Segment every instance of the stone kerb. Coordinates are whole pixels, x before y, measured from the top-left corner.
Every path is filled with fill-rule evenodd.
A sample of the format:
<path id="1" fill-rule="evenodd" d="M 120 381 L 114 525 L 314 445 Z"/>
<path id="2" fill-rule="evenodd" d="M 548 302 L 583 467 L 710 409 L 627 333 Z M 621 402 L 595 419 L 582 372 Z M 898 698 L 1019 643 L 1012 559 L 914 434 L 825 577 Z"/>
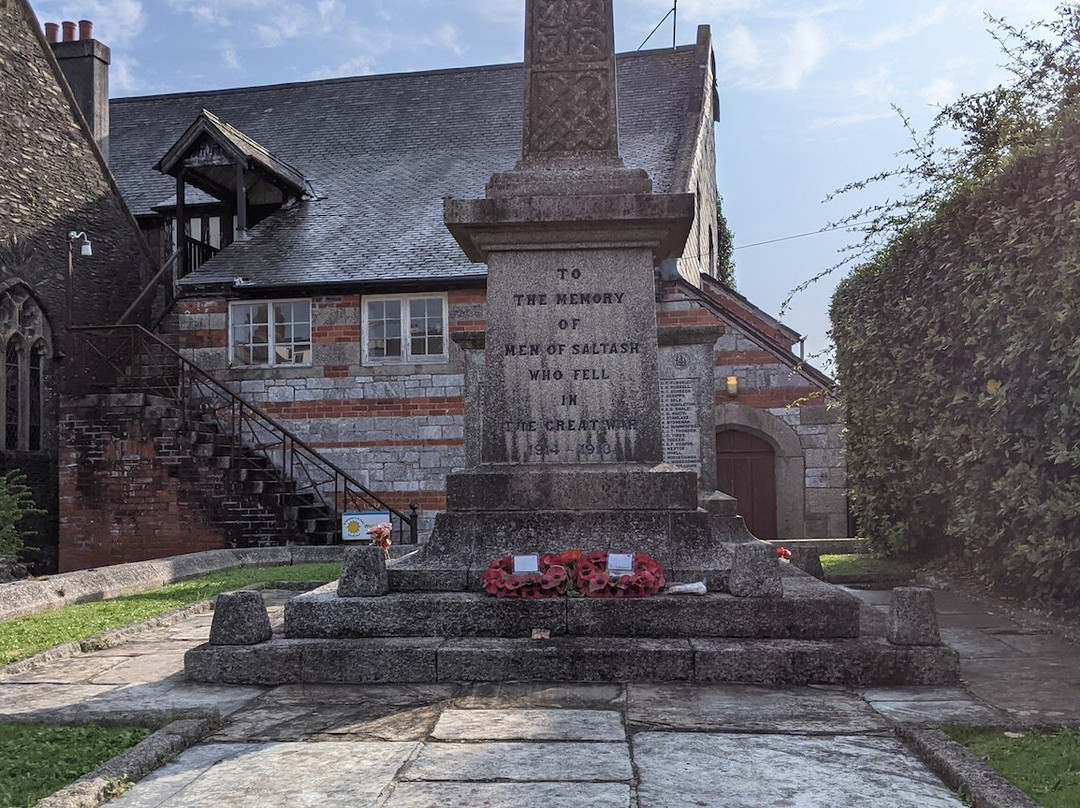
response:
<path id="1" fill-rule="evenodd" d="M 344 549 L 340 546 L 320 547 L 282 547 L 217 550 L 59 574 L 38 579 L 0 584 L 0 622 L 49 611 L 71 605 L 140 592 L 199 576 L 243 567 L 280 566 L 303 563 L 340 561 Z"/>

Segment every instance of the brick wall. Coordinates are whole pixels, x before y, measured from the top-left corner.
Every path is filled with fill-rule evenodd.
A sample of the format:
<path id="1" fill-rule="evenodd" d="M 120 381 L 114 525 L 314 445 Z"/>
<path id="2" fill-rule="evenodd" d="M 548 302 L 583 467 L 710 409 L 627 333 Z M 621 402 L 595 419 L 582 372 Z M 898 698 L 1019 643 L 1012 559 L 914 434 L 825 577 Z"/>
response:
<path id="1" fill-rule="evenodd" d="M 366 365 L 362 364 L 361 295 L 312 296 L 312 363 L 311 367 L 228 368 L 228 300 L 188 299 L 179 302 L 180 344 L 186 355 L 257 406 L 394 507 L 406 513 L 411 502 L 420 505 L 420 537 L 429 535 L 436 513 L 445 507 L 445 475 L 465 467 L 464 359 L 460 349 L 451 341 L 447 363 Z M 447 295 L 450 333 L 484 329 L 484 287 L 451 290 Z"/>
<path id="2" fill-rule="evenodd" d="M 71 353 L 64 327 L 68 320 L 65 279 L 69 231 L 85 231 L 93 244 L 93 257 L 75 256 L 73 282 L 75 306 L 70 316 L 76 324 L 112 323 L 122 314 L 151 273 L 148 250 L 81 118 L 60 81 L 53 56 L 37 30 L 37 21 L 25 0 L 0 1 L 0 123 L 5 137 L 0 138 L 0 279 L 5 283 L 20 281 L 33 291 L 49 318 L 54 352 Z M 64 384 L 64 366 L 56 355 L 48 357 L 46 370 L 48 389 L 43 452 L 38 457 L 0 456 L 0 468 L 18 466 L 33 471 L 35 497 L 47 507 L 56 509 L 57 409 L 55 390 Z M 55 556 L 57 514 L 55 509 L 42 528 L 51 532 L 39 541 L 48 558 Z M 46 565 L 35 568 L 37 572 L 53 571 Z"/>
<path id="3" fill-rule="evenodd" d="M 243 492 L 240 485 L 211 459 L 197 456 L 179 438 L 175 412 L 166 407 L 145 405 L 142 395 L 128 396 L 96 396 L 66 401 L 62 412 L 59 486 L 61 511 L 59 569 L 66 571 L 228 547 L 281 545 L 293 537 L 277 513 Z"/>

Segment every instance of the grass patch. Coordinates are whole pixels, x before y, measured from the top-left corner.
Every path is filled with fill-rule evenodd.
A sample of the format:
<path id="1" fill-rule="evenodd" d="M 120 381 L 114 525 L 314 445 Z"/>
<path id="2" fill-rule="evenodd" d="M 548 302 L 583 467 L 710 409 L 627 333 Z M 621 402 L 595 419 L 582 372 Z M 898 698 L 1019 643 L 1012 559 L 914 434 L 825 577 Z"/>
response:
<path id="1" fill-rule="evenodd" d="M 5 665 L 63 643 L 85 640 L 106 631 L 143 621 L 220 594 L 255 584 L 282 581 L 324 582 L 338 579 L 341 563 L 324 563 L 271 567 L 239 568 L 181 582 L 156 589 L 106 600 L 74 605 L 52 611 L 0 623 L 0 665 Z"/>
<path id="2" fill-rule="evenodd" d="M 839 576 L 850 577 L 865 577 L 869 578 L 883 576 L 904 578 L 913 576 L 914 570 L 911 565 L 903 562 L 880 558 L 862 553 L 856 554 L 822 554 L 820 558 L 826 579 Z"/>
<path id="3" fill-rule="evenodd" d="M 6 808 L 23 808 L 73 782 L 121 752 L 138 743 L 150 734 L 151 730 L 140 727 L 104 727 L 96 725 L 70 726 L 0 723 L 0 804 Z"/>
<path id="4" fill-rule="evenodd" d="M 947 725 L 944 730 L 952 739 L 962 744 L 1045 808 L 1074 808 L 1080 805 L 1080 730 L 1064 729 L 1048 733 L 1033 731 L 1011 737 L 1000 730 L 979 729 L 964 725 Z"/>

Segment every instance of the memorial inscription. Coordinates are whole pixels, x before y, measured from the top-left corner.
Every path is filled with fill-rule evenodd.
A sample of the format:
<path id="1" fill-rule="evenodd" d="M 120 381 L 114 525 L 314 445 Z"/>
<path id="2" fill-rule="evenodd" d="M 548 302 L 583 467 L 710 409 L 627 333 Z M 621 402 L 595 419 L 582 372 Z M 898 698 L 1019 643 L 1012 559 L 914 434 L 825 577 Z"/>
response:
<path id="1" fill-rule="evenodd" d="M 677 467 L 700 472 L 701 456 L 701 445 L 700 426 L 698 422 L 697 381 L 693 379 L 666 379 L 661 382 L 660 399 L 664 462 Z"/>
<path id="2" fill-rule="evenodd" d="M 595 253 L 578 251 L 533 257 L 535 271 L 507 273 L 501 279 L 506 286 L 489 285 L 508 305 L 493 305 L 487 356 L 503 383 L 487 389 L 501 400 L 490 410 L 502 413 L 497 441 L 489 432 L 484 459 L 489 462 L 582 463 L 643 460 L 638 443 L 642 409 L 648 400 L 642 390 L 655 379 L 655 350 L 649 352 L 641 338 L 650 331 L 645 307 L 631 303 L 640 293 L 613 275 L 611 265 L 594 261 Z"/>

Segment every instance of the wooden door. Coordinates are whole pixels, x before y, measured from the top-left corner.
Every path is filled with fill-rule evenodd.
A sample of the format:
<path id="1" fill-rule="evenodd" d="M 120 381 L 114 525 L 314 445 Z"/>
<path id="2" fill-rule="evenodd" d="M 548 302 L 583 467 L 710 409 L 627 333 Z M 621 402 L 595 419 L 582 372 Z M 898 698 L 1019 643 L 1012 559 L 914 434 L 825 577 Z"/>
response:
<path id="1" fill-rule="evenodd" d="M 777 538 L 775 456 L 772 446 L 762 439 L 749 433 L 729 429 L 717 431 L 716 449 L 717 489 L 738 499 L 738 511 L 744 518 L 751 533 L 759 538 L 767 539 Z"/>

